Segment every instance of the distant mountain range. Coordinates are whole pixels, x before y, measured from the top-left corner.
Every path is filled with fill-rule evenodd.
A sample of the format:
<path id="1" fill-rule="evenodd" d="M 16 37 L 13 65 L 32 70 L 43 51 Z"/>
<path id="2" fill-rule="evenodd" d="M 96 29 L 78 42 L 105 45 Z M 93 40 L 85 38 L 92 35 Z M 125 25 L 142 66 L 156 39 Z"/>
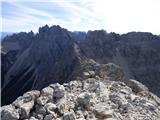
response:
<path id="1" fill-rule="evenodd" d="M 160 43 L 160 37 L 150 33 L 140 32 L 132 32 L 125 34 L 121 35 L 114 33 L 108 33 L 104 30 L 99 30 L 84 32 L 71 32 L 59 26 L 54 26 L 48 27 L 47 25 L 38 29 L 40 30 L 36 35 L 32 32 L 27 33 L 23 32 L 12 35 L 3 39 L 2 44 L 2 50 L 1 54 L 2 58 L 2 105 L 10 103 L 25 92 L 29 90 L 36 89 L 40 89 L 52 83 L 61 83 L 68 82 L 72 80 L 83 80 L 85 77 L 83 73 L 87 71 L 95 71 L 101 67 L 105 68 L 105 64 L 109 63 L 113 63 L 118 65 L 123 69 L 124 73 L 126 79 L 135 79 L 146 85 L 149 89 L 152 92 L 159 96 L 160 96 Z M 106 78 L 104 73 L 102 77 Z"/>
<path id="2" fill-rule="evenodd" d="M 0 36 L 1 40 L 4 38 L 4 37 L 12 35 L 14 33 L 8 32 L 1 32 L 1 38 Z"/>

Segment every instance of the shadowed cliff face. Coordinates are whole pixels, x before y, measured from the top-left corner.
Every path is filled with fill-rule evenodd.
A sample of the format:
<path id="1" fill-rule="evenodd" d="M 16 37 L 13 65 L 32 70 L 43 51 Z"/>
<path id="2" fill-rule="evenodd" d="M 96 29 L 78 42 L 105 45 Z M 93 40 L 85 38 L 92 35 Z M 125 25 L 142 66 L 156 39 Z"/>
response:
<path id="1" fill-rule="evenodd" d="M 2 55 L 2 104 L 7 104 L 11 102 L 20 95 L 21 95 L 26 91 L 33 89 L 40 89 L 49 84 L 57 82 L 62 83 L 70 81 L 78 78 L 83 80 L 83 73 L 86 69 L 90 69 L 93 71 L 97 68 L 93 65 L 105 64 L 111 62 L 116 64 L 120 66 L 123 70 L 126 78 L 129 79 L 129 78 L 136 79 L 146 85 L 151 91 L 160 96 L 160 54 L 160 37 L 153 35 L 150 33 L 132 32 L 124 35 L 120 35 L 113 33 L 107 33 L 103 30 L 89 31 L 86 36 L 83 36 L 83 40 L 77 40 L 79 34 L 73 34 L 65 29 L 64 29 L 59 26 L 55 26 L 49 27 L 47 25 L 39 29 L 39 33 L 35 35 L 32 33 L 28 33 L 14 34 L 13 36 L 7 37 L 2 41 L 2 46 L 5 51 L 5 55 Z M 13 53 L 14 50 L 17 53 Z"/>
<path id="2" fill-rule="evenodd" d="M 150 34 L 152 33 L 132 32 L 127 34 L 121 35 L 120 35 L 113 33 L 106 34 L 105 31 L 92 31 L 87 34 L 86 40 L 82 44 L 81 42 L 82 49 L 87 57 L 90 58 L 94 59 L 96 62 L 101 63 L 105 63 L 112 62 L 122 67 L 125 73 L 125 75 L 128 79 L 131 78 L 138 80 L 150 88 L 150 90 L 160 96 L 160 87 L 157 86 L 160 86 L 160 53 L 159 55 L 160 47 L 160 37 Z"/>
<path id="3" fill-rule="evenodd" d="M 76 49 L 76 43 L 70 36 L 68 31 L 59 27 L 60 26 L 54 26 L 50 28 L 47 26 L 45 26 L 39 29 L 39 34 L 35 35 L 33 43 L 29 45 L 30 46 L 23 51 L 23 52 L 12 65 L 5 75 L 4 82 L 2 88 L 2 96 L 4 96 L 2 100 L 2 104 L 8 103 L 13 100 L 18 96 L 26 91 L 30 89 L 39 89 L 51 83 L 67 81 L 72 76 L 72 72 L 73 72 L 75 68 L 79 66 L 80 58 L 78 49 L 78 45 Z M 15 91 L 15 93 L 11 94 L 8 97 L 7 93 L 11 91 Z M 4 43 L 5 45 L 5 40 Z"/>

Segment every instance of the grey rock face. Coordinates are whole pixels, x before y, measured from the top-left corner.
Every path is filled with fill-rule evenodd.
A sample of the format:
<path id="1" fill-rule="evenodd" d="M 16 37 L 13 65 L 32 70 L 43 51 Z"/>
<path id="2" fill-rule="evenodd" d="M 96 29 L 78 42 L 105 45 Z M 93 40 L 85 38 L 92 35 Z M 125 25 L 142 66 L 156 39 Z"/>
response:
<path id="1" fill-rule="evenodd" d="M 87 35 L 86 40 L 81 43 L 81 45 L 82 49 L 87 57 L 90 58 L 94 59 L 96 62 L 105 64 L 111 62 L 116 64 L 120 66 L 123 70 L 127 79 L 135 79 L 146 85 L 150 90 L 158 95 L 160 95 L 159 90 L 160 92 L 159 86 L 160 86 L 159 82 L 160 74 L 159 70 L 160 64 L 158 61 L 160 61 L 160 55 L 158 54 L 160 50 L 160 37 L 153 35 L 150 33 L 137 32 L 133 32 L 122 35 L 120 35 L 113 33 L 106 34 L 104 31 L 93 31 L 88 34 Z"/>
<path id="2" fill-rule="evenodd" d="M 50 84 L 55 83 L 63 83 L 71 81 L 76 79 L 81 80 L 89 78 L 95 78 L 98 74 L 98 77 L 117 81 L 127 79 L 135 79 L 139 81 L 148 87 L 148 89 L 160 97 L 160 81 L 159 83 L 160 73 L 159 69 L 160 67 L 160 57 L 159 53 L 160 49 L 160 37 L 149 33 L 137 32 L 133 32 L 121 35 L 113 33 L 108 33 L 104 30 L 89 31 L 86 35 L 83 36 L 83 40 L 79 40 L 79 38 L 75 37 L 71 32 L 64 29 L 59 26 L 54 26 L 50 27 L 46 25 L 46 26 L 40 28 L 38 33 L 34 36 L 33 32 L 27 33 L 23 33 L 15 34 L 9 37 L 7 37 L 3 40 L 2 45 L 3 50 L 2 55 L 2 105 L 11 103 L 19 96 L 23 95 L 26 91 L 34 89 L 41 89 Z M 112 70 L 120 65 L 120 69 L 117 69 L 118 75 L 114 75 Z M 108 63 L 113 63 L 117 65 L 110 65 Z M 125 72 L 120 74 L 121 69 Z M 43 93 L 46 94 L 51 94 L 49 93 Z M 106 66 L 107 63 L 109 66 Z"/>
<path id="3" fill-rule="evenodd" d="M 99 109 L 98 111 L 96 108 L 95 113 L 96 118 L 101 119 L 105 119 L 112 118 L 112 112 L 110 111 L 103 111 Z"/>
<path id="4" fill-rule="evenodd" d="M 16 60 L 17 58 L 16 59 L 17 54 L 17 51 L 15 50 L 7 52 L 5 50 L 4 51 L 2 47 L 1 56 L 1 84 L 3 87 L 5 80 L 4 82 L 5 76 L 5 75 L 11 67 Z"/>

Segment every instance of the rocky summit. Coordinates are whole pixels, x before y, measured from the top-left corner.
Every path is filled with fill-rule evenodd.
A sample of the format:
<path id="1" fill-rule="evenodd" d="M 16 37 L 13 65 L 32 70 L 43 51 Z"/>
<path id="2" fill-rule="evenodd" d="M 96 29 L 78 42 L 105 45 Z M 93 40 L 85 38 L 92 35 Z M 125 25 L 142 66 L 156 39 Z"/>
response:
<path id="1" fill-rule="evenodd" d="M 100 67 L 96 72 L 92 71 L 87 71 L 83 73 L 85 78 L 82 80 L 78 79 L 67 83 L 59 84 L 60 83 L 51 84 L 40 91 L 34 90 L 24 93 L 23 96 L 18 97 L 12 104 L 1 107 L 1 119 L 4 120 L 160 120 L 160 98 L 155 95 L 149 91 L 147 87 L 141 83 L 137 81 L 132 79 L 128 80 L 125 80 L 123 72 L 119 67 L 110 63 L 105 65 L 105 70 Z"/>

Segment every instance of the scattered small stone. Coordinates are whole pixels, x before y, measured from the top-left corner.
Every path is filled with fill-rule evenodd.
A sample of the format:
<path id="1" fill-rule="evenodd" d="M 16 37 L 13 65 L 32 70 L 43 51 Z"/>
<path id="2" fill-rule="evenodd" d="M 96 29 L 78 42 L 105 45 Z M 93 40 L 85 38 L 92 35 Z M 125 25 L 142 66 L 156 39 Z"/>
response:
<path id="1" fill-rule="evenodd" d="M 44 117 L 44 120 L 53 120 L 54 118 L 55 117 L 51 114 L 47 115 Z"/>
<path id="2" fill-rule="evenodd" d="M 89 77 L 91 75 L 87 72 L 83 72 L 83 73 L 85 77 Z"/>
<path id="3" fill-rule="evenodd" d="M 65 113 L 63 116 L 62 120 L 75 120 L 75 117 L 73 113 Z"/>
<path id="4" fill-rule="evenodd" d="M 46 96 L 42 96 L 37 99 L 37 103 L 40 105 L 45 105 L 49 100 L 50 99 Z"/>

